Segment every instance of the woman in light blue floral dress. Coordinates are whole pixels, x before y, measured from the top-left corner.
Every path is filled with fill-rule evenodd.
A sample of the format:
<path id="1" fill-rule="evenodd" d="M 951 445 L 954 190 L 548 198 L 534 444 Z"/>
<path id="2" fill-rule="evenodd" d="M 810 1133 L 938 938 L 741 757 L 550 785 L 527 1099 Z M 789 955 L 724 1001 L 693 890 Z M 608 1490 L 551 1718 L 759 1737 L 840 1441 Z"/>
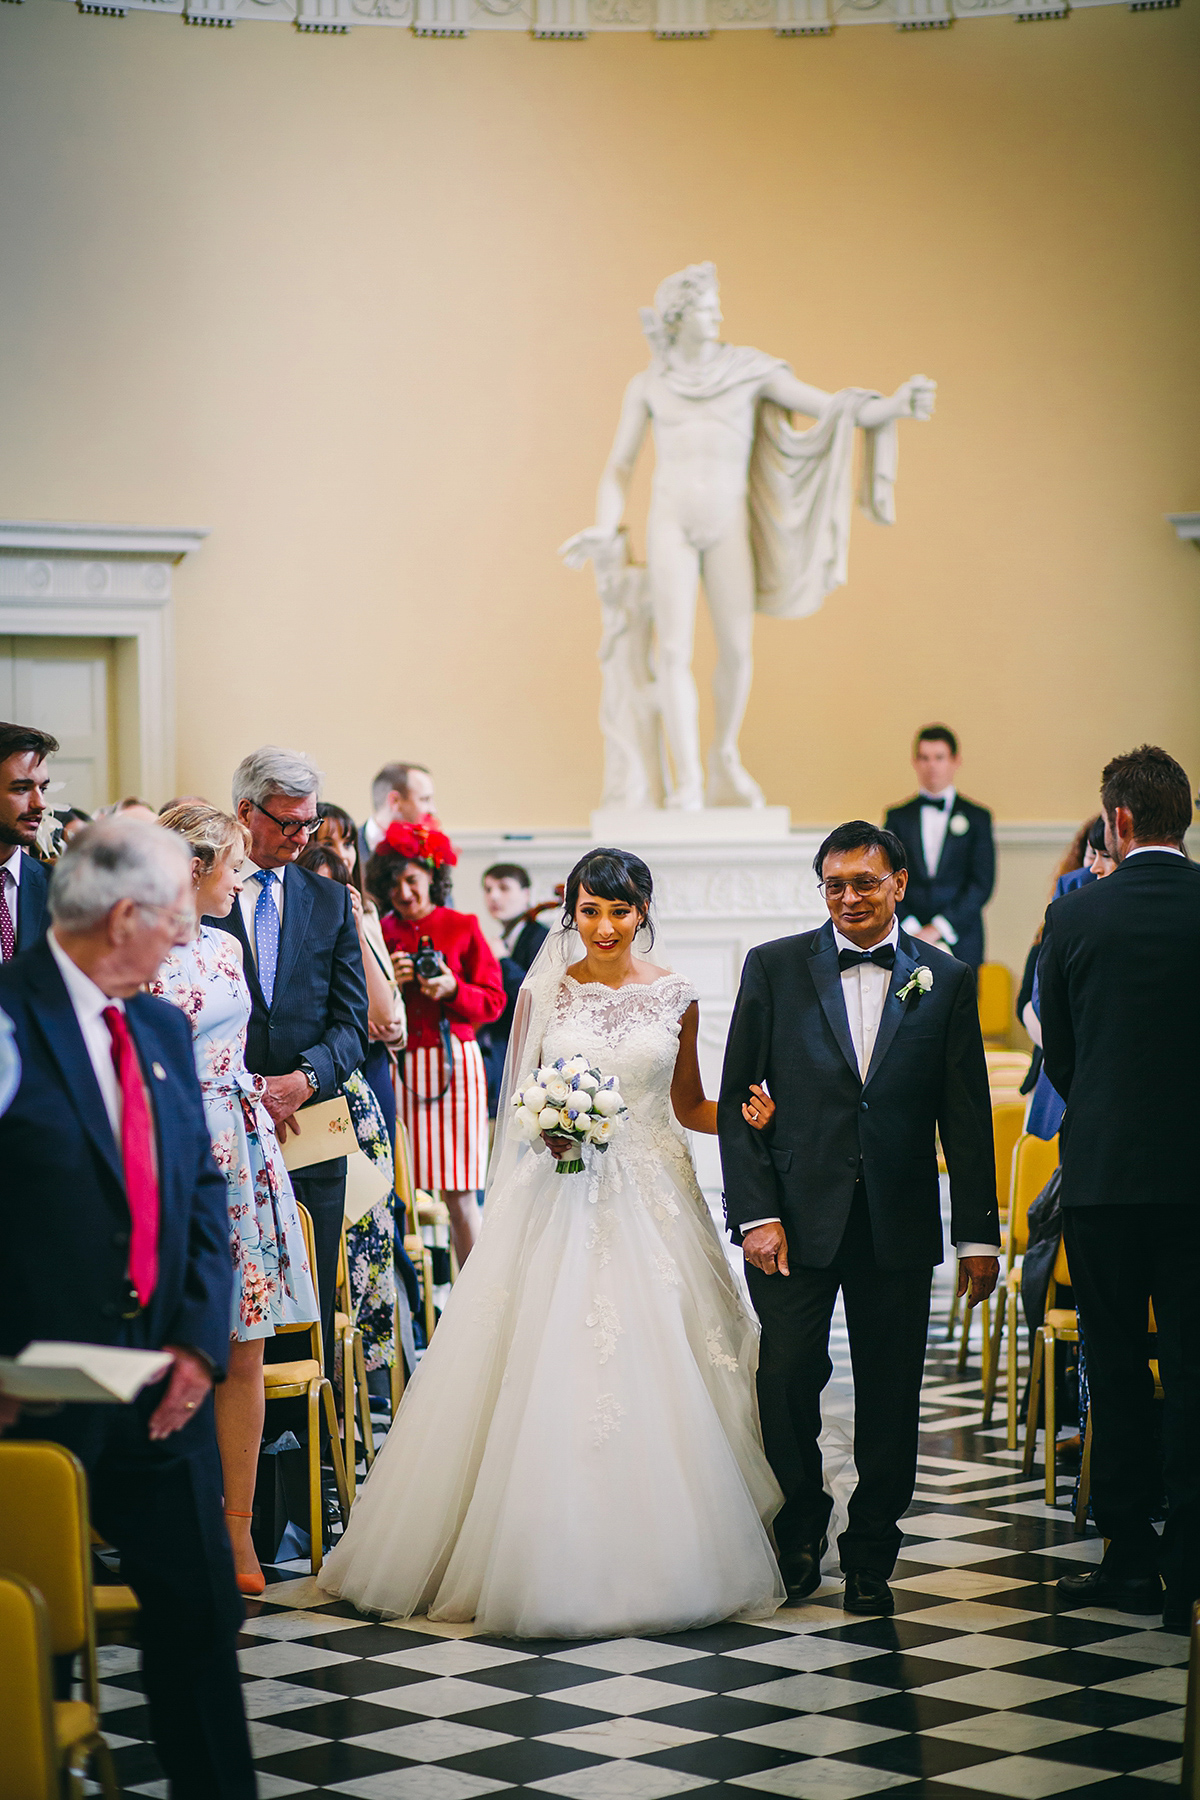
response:
<path id="1" fill-rule="evenodd" d="M 282 1159 L 273 1123 L 261 1101 L 264 1079 L 246 1069 L 244 1053 L 251 1002 L 237 939 L 203 924 L 190 944 L 168 954 L 150 991 L 183 1009 L 192 1027 L 196 1062 L 215 1161 L 227 1180 L 234 1282 L 228 1374 L 215 1395 L 216 1425 L 223 1470 L 226 1513 L 240 1589 L 247 1594 L 262 1593 L 265 1582 L 251 1541 L 250 1524 L 265 1405 L 262 1371 L 264 1342 L 279 1325 L 316 1320 L 318 1309 L 293 1189 Z M 241 887 L 237 871 L 246 853 L 246 834 L 237 820 L 200 801 L 170 808 L 160 822 L 186 839 L 192 848 L 197 909 L 201 916 L 226 917 Z"/>

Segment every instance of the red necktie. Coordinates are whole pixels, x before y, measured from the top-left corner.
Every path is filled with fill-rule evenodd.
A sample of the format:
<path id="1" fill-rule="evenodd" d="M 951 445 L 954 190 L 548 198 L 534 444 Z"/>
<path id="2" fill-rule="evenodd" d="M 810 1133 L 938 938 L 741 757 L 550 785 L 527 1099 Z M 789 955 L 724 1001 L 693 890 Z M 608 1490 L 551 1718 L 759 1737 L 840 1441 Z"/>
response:
<path id="1" fill-rule="evenodd" d="M 131 1224 L 129 1277 L 142 1306 L 147 1305 L 155 1287 L 158 1273 L 159 1193 L 153 1153 L 153 1127 L 138 1060 L 123 1010 L 107 1006 L 102 1014 L 112 1040 L 112 1055 L 122 1093 L 121 1147 Z"/>

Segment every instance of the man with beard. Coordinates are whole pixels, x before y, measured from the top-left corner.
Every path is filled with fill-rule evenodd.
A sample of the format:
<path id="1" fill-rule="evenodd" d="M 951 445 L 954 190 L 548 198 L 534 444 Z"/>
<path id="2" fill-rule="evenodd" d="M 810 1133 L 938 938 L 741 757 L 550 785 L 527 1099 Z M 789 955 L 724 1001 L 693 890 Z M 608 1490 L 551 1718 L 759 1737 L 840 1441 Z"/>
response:
<path id="1" fill-rule="evenodd" d="M 12 723 L 0 722 L 0 962 L 6 963 L 41 939 L 45 932 L 48 877 L 44 867 L 30 854 L 47 807 L 48 758 L 60 749 L 57 739 L 45 732 Z"/>

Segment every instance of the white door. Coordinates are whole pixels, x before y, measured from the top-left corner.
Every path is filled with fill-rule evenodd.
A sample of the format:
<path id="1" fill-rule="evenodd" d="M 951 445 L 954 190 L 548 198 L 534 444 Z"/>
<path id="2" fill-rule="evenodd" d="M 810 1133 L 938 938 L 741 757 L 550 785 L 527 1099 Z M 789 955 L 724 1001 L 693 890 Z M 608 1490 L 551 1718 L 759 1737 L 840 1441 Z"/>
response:
<path id="1" fill-rule="evenodd" d="M 53 759 L 51 804 L 59 811 L 72 805 L 89 813 L 116 797 L 114 790 L 115 737 L 112 718 L 114 649 L 109 639 L 88 638 L 0 636 L 0 717 L 52 733 L 60 742 L 60 753 Z"/>

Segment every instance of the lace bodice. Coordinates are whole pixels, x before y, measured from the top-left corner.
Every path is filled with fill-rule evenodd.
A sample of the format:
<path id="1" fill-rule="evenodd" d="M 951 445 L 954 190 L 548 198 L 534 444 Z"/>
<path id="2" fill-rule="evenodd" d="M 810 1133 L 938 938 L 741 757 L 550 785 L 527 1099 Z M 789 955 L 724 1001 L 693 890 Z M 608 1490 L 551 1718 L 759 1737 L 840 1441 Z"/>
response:
<path id="1" fill-rule="evenodd" d="M 606 1076 L 616 1076 L 630 1113 L 629 1127 L 682 1144 L 684 1140 L 670 1107 L 670 1089 L 676 1062 L 681 1016 L 698 995 L 690 982 L 673 972 L 647 984 L 630 984 L 614 990 L 598 983 L 581 984 L 568 975 L 561 982 L 543 1041 L 542 1061 L 583 1054 Z"/>

